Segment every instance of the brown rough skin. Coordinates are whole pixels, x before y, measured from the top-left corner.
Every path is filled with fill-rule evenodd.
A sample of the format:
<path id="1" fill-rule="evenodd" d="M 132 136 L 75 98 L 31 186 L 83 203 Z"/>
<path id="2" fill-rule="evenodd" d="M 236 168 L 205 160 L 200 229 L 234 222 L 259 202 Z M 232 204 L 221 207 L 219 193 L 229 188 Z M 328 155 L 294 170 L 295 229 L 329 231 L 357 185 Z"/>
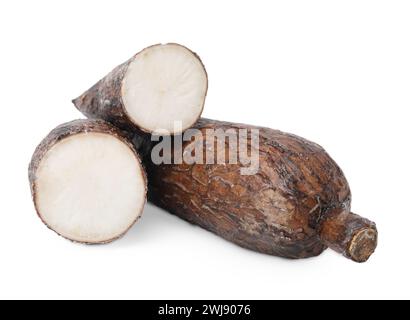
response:
<path id="1" fill-rule="evenodd" d="M 129 140 L 130 136 L 125 132 L 102 120 L 97 120 L 79 119 L 66 123 L 62 124 L 51 131 L 42 141 L 37 147 L 32 157 L 28 170 L 29 180 L 32 197 L 37 214 L 44 224 L 52 230 L 42 218 L 41 214 L 38 209 L 36 195 L 36 173 L 43 158 L 50 149 L 57 143 L 64 139 L 74 135 L 89 132 L 103 133 L 112 135 L 124 142 L 134 153 L 140 163 L 143 176 L 146 184 L 147 181 L 145 171 L 142 166 L 140 158 L 134 146 L 138 144 L 138 140 L 134 140 L 134 144 Z M 128 231 L 126 231 L 121 236 L 111 239 L 100 243 L 109 243 L 123 236 Z M 131 228 L 136 221 L 129 227 Z M 93 243 L 85 243 L 88 244 L 95 244 Z"/>
<path id="2" fill-rule="evenodd" d="M 264 253 L 287 258 L 306 258 L 319 255 L 328 247 L 357 262 L 365 262 L 375 250 L 377 243 L 377 231 L 374 223 L 350 212 L 351 195 L 348 183 L 340 168 L 320 146 L 297 136 L 270 129 L 204 119 L 200 119 L 194 127 L 206 137 L 206 129 L 259 129 L 260 139 L 259 148 L 260 168 L 256 175 L 240 175 L 241 164 L 167 164 L 155 165 L 149 159 L 145 159 L 149 180 L 149 199 L 155 204 L 192 223 L 200 226 L 222 237 L 243 247 Z M 184 151 L 191 141 L 183 143 Z"/>
<path id="3" fill-rule="evenodd" d="M 122 64 L 113 69 L 111 72 L 80 96 L 72 101 L 76 108 L 88 118 L 93 119 L 101 119 L 109 122 L 121 128 L 130 129 L 136 129 L 145 132 L 152 132 L 151 128 L 144 128 L 133 122 L 131 118 L 128 115 L 122 100 L 122 85 L 124 77 L 130 64 L 135 58 L 136 56 L 152 46 L 151 46 L 144 49 Z M 202 63 L 200 57 L 195 53 L 191 51 L 198 59 Z M 176 45 L 189 49 L 179 44 L 173 43 L 168 44 Z M 205 68 L 203 64 L 202 65 L 205 71 Z"/>

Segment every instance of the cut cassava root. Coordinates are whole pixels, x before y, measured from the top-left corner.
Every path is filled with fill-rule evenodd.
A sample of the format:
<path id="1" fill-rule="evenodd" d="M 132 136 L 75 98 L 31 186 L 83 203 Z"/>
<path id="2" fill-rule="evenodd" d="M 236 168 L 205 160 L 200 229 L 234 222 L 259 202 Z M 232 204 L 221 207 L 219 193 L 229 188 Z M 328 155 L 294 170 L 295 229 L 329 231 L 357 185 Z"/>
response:
<path id="1" fill-rule="evenodd" d="M 82 95 L 73 101 L 76 107 L 85 115 L 90 118 L 96 118 L 108 121 L 120 127 L 134 127 L 146 132 L 152 132 L 158 130 L 166 130 L 172 134 L 179 133 L 193 125 L 201 115 L 204 105 L 208 84 L 206 71 L 201 61 L 197 55 L 185 47 L 177 44 L 160 44 L 146 48 L 124 63 L 119 66 Z M 176 128 L 175 122 L 179 122 Z"/>
<path id="2" fill-rule="evenodd" d="M 85 243 L 107 243 L 120 237 L 137 221 L 141 214 L 146 200 L 146 178 L 138 154 L 123 132 L 102 120 L 76 120 L 56 127 L 41 143 L 36 149 L 29 167 L 29 177 L 33 200 L 38 214 L 42 221 L 51 229 L 62 236 L 73 241 Z"/>
<path id="3" fill-rule="evenodd" d="M 357 262 L 365 262 L 374 251 L 377 245 L 377 230 L 374 223 L 350 212 L 351 196 L 349 185 L 340 168 L 320 146 L 297 136 L 266 128 L 259 128 L 246 125 L 202 119 L 193 128 L 200 130 L 199 142 L 204 144 L 204 152 L 209 129 L 226 131 L 234 129 L 237 135 L 240 130 L 259 129 L 259 171 L 253 175 L 241 175 L 242 164 L 154 164 L 147 156 L 145 160 L 149 184 L 149 198 L 153 203 L 190 222 L 198 225 L 217 234 L 226 239 L 246 248 L 265 253 L 288 258 L 305 258 L 319 255 L 328 247 Z M 182 150 L 191 152 L 194 141 L 183 142 Z M 225 153 L 237 152 L 228 149 L 233 146 L 225 143 Z M 252 138 L 250 133 L 247 139 Z"/>
<path id="4" fill-rule="evenodd" d="M 106 243 L 123 235 L 139 217 L 145 202 L 146 180 L 137 152 L 141 155 L 148 172 L 149 198 L 153 203 L 240 246 L 260 252 L 293 259 L 317 256 L 329 247 L 354 261 L 365 262 L 376 249 L 378 233 L 374 223 L 351 212 L 351 195 L 349 185 L 340 168 L 320 146 L 297 136 L 270 129 L 199 118 L 203 109 L 208 87 L 207 73 L 199 57 L 187 48 L 177 44 L 150 46 L 116 68 L 73 102 L 78 110 L 92 120 L 79 120 L 62 125 L 51 132 L 36 150 L 29 168 L 31 189 L 38 216 L 52 229 L 70 240 L 87 243 Z M 189 139 L 175 141 L 159 153 L 165 138 L 179 138 L 191 127 L 197 133 L 189 132 Z M 256 169 L 252 159 L 246 159 L 249 151 L 257 155 Z M 153 142 L 152 135 L 167 135 L 161 142 Z M 245 158 L 241 144 L 240 139 L 245 139 Z M 201 154 L 206 163 L 197 160 L 197 153 Z M 221 132 L 226 134 L 221 141 L 217 141 Z M 214 158 L 212 162 L 207 162 L 209 153 Z M 170 164 L 160 162 L 168 158 Z M 193 149 L 196 155 L 191 157 Z"/>

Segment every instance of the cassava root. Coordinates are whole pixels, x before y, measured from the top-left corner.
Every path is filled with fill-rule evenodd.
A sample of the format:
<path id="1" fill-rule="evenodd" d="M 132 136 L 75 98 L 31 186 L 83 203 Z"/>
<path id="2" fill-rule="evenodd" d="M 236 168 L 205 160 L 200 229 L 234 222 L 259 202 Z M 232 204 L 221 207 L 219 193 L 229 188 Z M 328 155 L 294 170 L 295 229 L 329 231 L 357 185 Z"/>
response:
<path id="1" fill-rule="evenodd" d="M 146 48 L 121 65 L 117 67 L 91 88 L 73 101 L 78 110 L 89 118 L 103 119 L 114 124 L 119 127 L 137 129 L 147 132 L 153 132 L 157 130 L 166 130 L 171 134 L 179 133 L 193 125 L 199 118 L 203 109 L 208 86 L 207 74 L 201 61 L 197 55 L 185 47 L 178 44 L 154 45 Z M 178 120 L 180 128 L 174 132 L 174 124 Z"/>
<path id="2" fill-rule="evenodd" d="M 203 109 L 208 87 L 207 73 L 199 57 L 187 48 L 177 44 L 149 46 L 118 67 L 73 101 L 78 110 L 92 120 L 79 120 L 59 126 L 50 133 L 36 150 L 29 168 L 30 185 L 37 213 L 47 226 L 70 240 L 88 243 L 105 243 L 122 236 L 139 217 L 145 202 L 146 186 L 145 175 L 137 154 L 142 156 L 148 175 L 148 197 L 154 204 L 192 223 L 200 226 L 238 245 L 259 252 L 292 259 L 317 256 L 329 247 L 356 262 L 366 262 L 376 249 L 378 234 L 375 223 L 351 212 L 351 195 L 348 183 L 342 171 L 322 147 L 303 138 L 272 129 L 199 118 Z M 257 171 L 250 173 L 248 165 L 241 162 L 224 162 L 208 163 L 180 161 L 175 155 L 192 153 L 193 145 L 202 144 L 203 159 L 209 155 L 209 134 L 216 131 L 228 132 L 239 140 L 244 129 L 248 150 L 256 152 L 258 159 Z M 153 157 L 161 143 L 151 142 L 152 134 L 173 135 L 177 137 L 190 127 L 200 133 L 189 140 L 162 151 L 162 158 L 171 159 L 171 164 L 159 163 Z M 240 148 L 224 141 L 214 142 L 211 138 L 211 145 L 221 147 L 224 156 L 233 154 L 239 159 Z M 251 144 L 257 131 L 257 148 Z"/>
<path id="3" fill-rule="evenodd" d="M 54 129 L 40 144 L 34 153 L 29 168 L 29 178 L 32 195 L 36 210 L 42 221 L 51 229 L 60 235 L 70 240 L 85 243 L 106 243 L 121 237 L 137 221 L 141 214 L 146 200 L 146 177 L 137 152 L 124 133 L 115 127 L 101 120 L 76 120 L 61 125 Z"/>
<path id="4" fill-rule="evenodd" d="M 193 128 L 201 131 L 200 142 L 204 144 L 204 154 L 208 130 L 224 130 L 259 129 L 259 171 L 253 175 L 241 175 L 242 164 L 154 164 L 149 156 L 145 157 L 149 184 L 149 198 L 153 203 L 190 222 L 200 226 L 222 237 L 243 247 L 264 253 L 289 258 L 305 258 L 319 255 L 328 247 L 357 262 L 365 262 L 374 251 L 377 245 L 377 230 L 374 223 L 350 212 L 351 202 L 351 195 L 348 183 L 340 168 L 320 146 L 297 136 L 270 129 L 204 119 L 200 119 Z M 183 152 L 191 149 L 193 143 L 198 143 L 197 137 L 195 141 L 186 141 L 182 146 Z M 229 152 L 230 145 L 226 143 L 224 151 Z M 173 157 L 175 150 L 169 155 Z"/>

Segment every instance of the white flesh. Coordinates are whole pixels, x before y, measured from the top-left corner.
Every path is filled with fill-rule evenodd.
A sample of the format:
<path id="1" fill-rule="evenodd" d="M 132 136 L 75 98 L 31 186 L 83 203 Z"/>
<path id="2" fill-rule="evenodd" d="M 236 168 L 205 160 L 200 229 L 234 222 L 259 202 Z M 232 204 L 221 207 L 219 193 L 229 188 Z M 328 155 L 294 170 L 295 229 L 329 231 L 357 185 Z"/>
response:
<path id="1" fill-rule="evenodd" d="M 157 45 L 147 48 L 135 56 L 134 60 L 130 64 L 122 84 L 122 98 L 126 111 L 133 122 L 147 131 L 166 130 L 173 134 L 190 127 L 199 117 L 202 111 L 207 89 L 207 77 L 206 72 L 201 62 L 191 51 L 184 47 L 176 44 L 167 44 L 165 45 Z M 179 121 L 182 125 L 181 129 L 174 130 L 174 121 Z"/>
<path id="2" fill-rule="evenodd" d="M 140 163 L 130 148 L 122 141 L 108 134 L 96 133 L 82 133 L 64 139 L 52 147 L 47 153 L 42 160 L 36 174 L 36 201 L 38 212 L 45 223 L 52 229 L 61 235 L 74 241 L 90 243 L 100 243 L 112 240 L 120 236 L 128 230 L 138 218 L 145 203 L 145 183 Z"/>

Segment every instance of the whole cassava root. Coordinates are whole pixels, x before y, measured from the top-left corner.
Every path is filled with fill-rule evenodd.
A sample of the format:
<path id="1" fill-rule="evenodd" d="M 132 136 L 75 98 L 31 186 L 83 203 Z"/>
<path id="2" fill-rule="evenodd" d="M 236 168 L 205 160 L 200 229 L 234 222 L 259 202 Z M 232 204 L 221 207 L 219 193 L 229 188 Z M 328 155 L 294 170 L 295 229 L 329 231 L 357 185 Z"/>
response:
<path id="1" fill-rule="evenodd" d="M 146 48 L 113 70 L 105 77 L 84 93 L 73 101 L 77 109 L 89 118 L 103 119 L 121 128 L 135 128 L 147 132 L 152 132 L 158 130 L 167 130 L 170 134 L 179 133 L 193 125 L 199 118 L 203 109 L 208 86 L 207 74 L 203 64 L 197 55 L 182 45 L 170 43 L 154 45 Z M 178 121 L 178 129 L 173 125 Z"/>
<path id="2" fill-rule="evenodd" d="M 357 262 L 365 262 L 374 251 L 377 245 L 377 230 L 374 223 L 350 212 L 351 202 L 351 195 L 348 183 L 340 168 L 320 146 L 297 136 L 270 129 L 204 119 L 200 119 L 193 128 L 200 130 L 199 142 L 204 144 L 208 133 L 208 129 L 221 130 L 259 129 L 259 171 L 252 175 L 242 175 L 240 172 L 243 165 L 239 164 L 154 164 L 148 155 L 145 160 L 149 181 L 149 198 L 153 203 L 190 222 L 200 226 L 222 237 L 243 247 L 264 253 L 289 258 L 305 258 L 319 255 L 328 247 Z M 199 143 L 195 141 L 183 142 L 182 150 L 191 152 L 192 143 Z M 224 151 L 229 152 L 230 146 L 226 143 Z"/>
<path id="3" fill-rule="evenodd" d="M 39 217 L 51 229 L 60 235 L 70 240 L 85 243 L 105 243 L 110 242 L 122 236 L 140 217 L 146 201 L 146 177 L 137 152 L 125 133 L 113 126 L 101 120 L 77 120 L 61 125 L 54 129 L 40 144 L 35 151 L 29 167 L 29 180 L 34 204 Z"/>

